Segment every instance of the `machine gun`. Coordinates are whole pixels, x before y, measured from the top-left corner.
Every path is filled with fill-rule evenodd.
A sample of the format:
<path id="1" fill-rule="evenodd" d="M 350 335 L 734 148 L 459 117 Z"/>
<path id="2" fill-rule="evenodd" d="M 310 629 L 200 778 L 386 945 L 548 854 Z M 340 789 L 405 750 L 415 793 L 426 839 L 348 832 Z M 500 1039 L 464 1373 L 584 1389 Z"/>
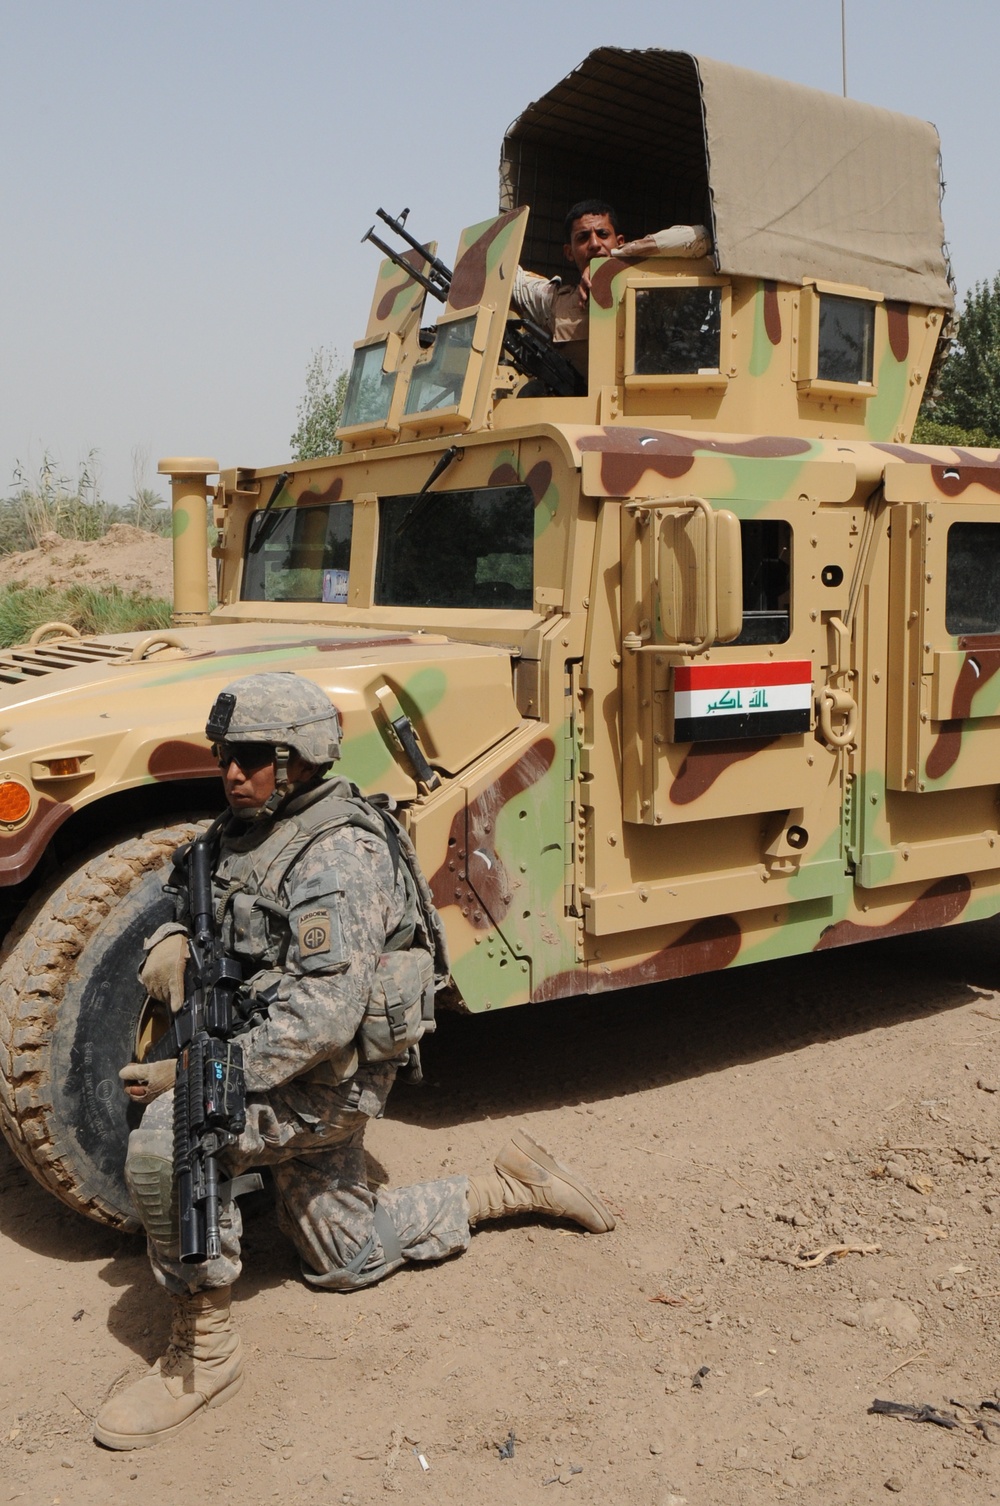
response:
<path id="1" fill-rule="evenodd" d="M 571 362 L 554 349 L 549 335 L 533 321 L 519 315 L 506 323 L 502 347 L 515 369 L 524 376 L 540 381 L 551 394 L 557 396 L 581 396 L 586 390 L 584 379 Z M 423 258 L 429 270 L 422 272 L 413 267 L 404 255 L 376 234 L 373 225 L 362 238 L 362 243 L 370 241 L 397 266 L 440 302 L 447 302 L 453 274 L 451 269 L 406 230 L 405 223 L 409 210 L 405 208 L 399 218 L 393 218 L 380 207 L 377 216 L 413 250 Z"/>
<path id="2" fill-rule="evenodd" d="M 146 1060 L 163 1060 L 176 1055 L 178 1064 L 174 1095 L 174 1177 L 177 1190 L 181 1262 L 196 1264 L 219 1257 L 221 1252 L 218 1156 L 246 1127 L 246 1106 L 242 1047 L 232 1037 L 242 1021 L 234 1002 L 243 978 L 240 963 L 225 954 L 215 930 L 211 881 L 215 830 L 211 829 L 176 856 L 186 863 L 191 927 L 184 1003 L 165 1035 L 146 1052 Z M 240 1178 L 229 1190 L 230 1196 L 261 1186 L 260 1178 L 252 1175 Z"/>

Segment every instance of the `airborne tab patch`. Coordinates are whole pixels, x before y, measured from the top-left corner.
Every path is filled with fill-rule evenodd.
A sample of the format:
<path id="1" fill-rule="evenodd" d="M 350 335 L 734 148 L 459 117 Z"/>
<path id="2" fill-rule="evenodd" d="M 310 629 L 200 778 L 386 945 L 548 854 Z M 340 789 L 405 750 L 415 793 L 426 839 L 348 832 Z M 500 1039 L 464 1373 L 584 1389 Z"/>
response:
<path id="1" fill-rule="evenodd" d="M 315 909 L 297 916 L 297 937 L 300 956 L 305 957 L 328 952 L 331 946 L 332 925 L 330 912 L 325 909 Z"/>

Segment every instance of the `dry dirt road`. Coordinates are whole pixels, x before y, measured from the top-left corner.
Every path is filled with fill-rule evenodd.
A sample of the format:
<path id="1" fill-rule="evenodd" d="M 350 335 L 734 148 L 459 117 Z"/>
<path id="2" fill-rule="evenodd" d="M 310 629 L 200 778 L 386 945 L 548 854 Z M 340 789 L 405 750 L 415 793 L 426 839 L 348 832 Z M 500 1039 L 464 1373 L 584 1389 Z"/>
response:
<path id="1" fill-rule="evenodd" d="M 481 1165 L 515 1122 L 591 1174 L 620 1217 L 615 1233 L 600 1238 L 542 1224 L 486 1225 L 460 1260 L 407 1271 L 356 1297 L 317 1293 L 303 1285 L 261 1193 L 248 1205 L 247 1261 L 236 1310 L 249 1352 L 249 1378 L 240 1396 L 161 1449 L 115 1456 L 92 1445 L 89 1417 L 113 1387 L 139 1375 L 162 1347 L 166 1318 L 137 1239 L 117 1237 L 62 1210 L 3 1153 L 0 1163 L 0 1500 L 35 1506 L 367 1503 L 400 1497 L 448 1506 L 470 1503 L 733 1506 L 761 1502 L 855 1506 L 896 1496 L 917 1506 L 973 1506 L 1000 1497 L 1000 1412 L 979 1405 L 998 1398 L 1000 1290 L 994 1235 L 1000 1220 L 997 1113 L 1000 1093 L 1000 923 L 987 923 L 594 1000 L 445 1023 L 428 1053 L 428 1084 L 396 1091 L 389 1118 L 371 1128 L 372 1179 L 398 1182 Z M 868 1414 L 874 1397 L 941 1408 L 957 1427 Z M 808 1270 L 787 1262 L 832 1245 L 877 1246 Z"/>

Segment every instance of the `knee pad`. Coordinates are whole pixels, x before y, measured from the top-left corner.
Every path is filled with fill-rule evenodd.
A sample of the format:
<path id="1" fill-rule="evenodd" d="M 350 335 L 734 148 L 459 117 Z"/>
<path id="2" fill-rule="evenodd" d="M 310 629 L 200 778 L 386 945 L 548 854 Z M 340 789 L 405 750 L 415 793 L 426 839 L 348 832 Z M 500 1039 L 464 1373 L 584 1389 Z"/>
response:
<path id="1" fill-rule="evenodd" d="M 125 1180 L 137 1213 L 150 1239 L 159 1247 L 168 1249 L 177 1245 L 179 1238 L 179 1226 L 172 1160 L 152 1147 L 132 1149 L 130 1145 L 125 1168 Z"/>

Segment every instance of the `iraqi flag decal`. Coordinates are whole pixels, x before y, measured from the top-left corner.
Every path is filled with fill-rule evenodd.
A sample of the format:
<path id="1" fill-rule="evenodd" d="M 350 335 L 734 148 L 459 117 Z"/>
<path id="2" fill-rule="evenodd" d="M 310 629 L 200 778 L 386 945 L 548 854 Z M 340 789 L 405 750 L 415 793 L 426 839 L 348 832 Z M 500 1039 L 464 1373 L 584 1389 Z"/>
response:
<path id="1" fill-rule="evenodd" d="M 809 732 L 812 702 L 812 667 L 809 661 L 773 661 L 765 663 L 744 663 L 677 666 L 673 672 L 673 742 L 688 742 L 735 738 L 752 738 Z"/>

